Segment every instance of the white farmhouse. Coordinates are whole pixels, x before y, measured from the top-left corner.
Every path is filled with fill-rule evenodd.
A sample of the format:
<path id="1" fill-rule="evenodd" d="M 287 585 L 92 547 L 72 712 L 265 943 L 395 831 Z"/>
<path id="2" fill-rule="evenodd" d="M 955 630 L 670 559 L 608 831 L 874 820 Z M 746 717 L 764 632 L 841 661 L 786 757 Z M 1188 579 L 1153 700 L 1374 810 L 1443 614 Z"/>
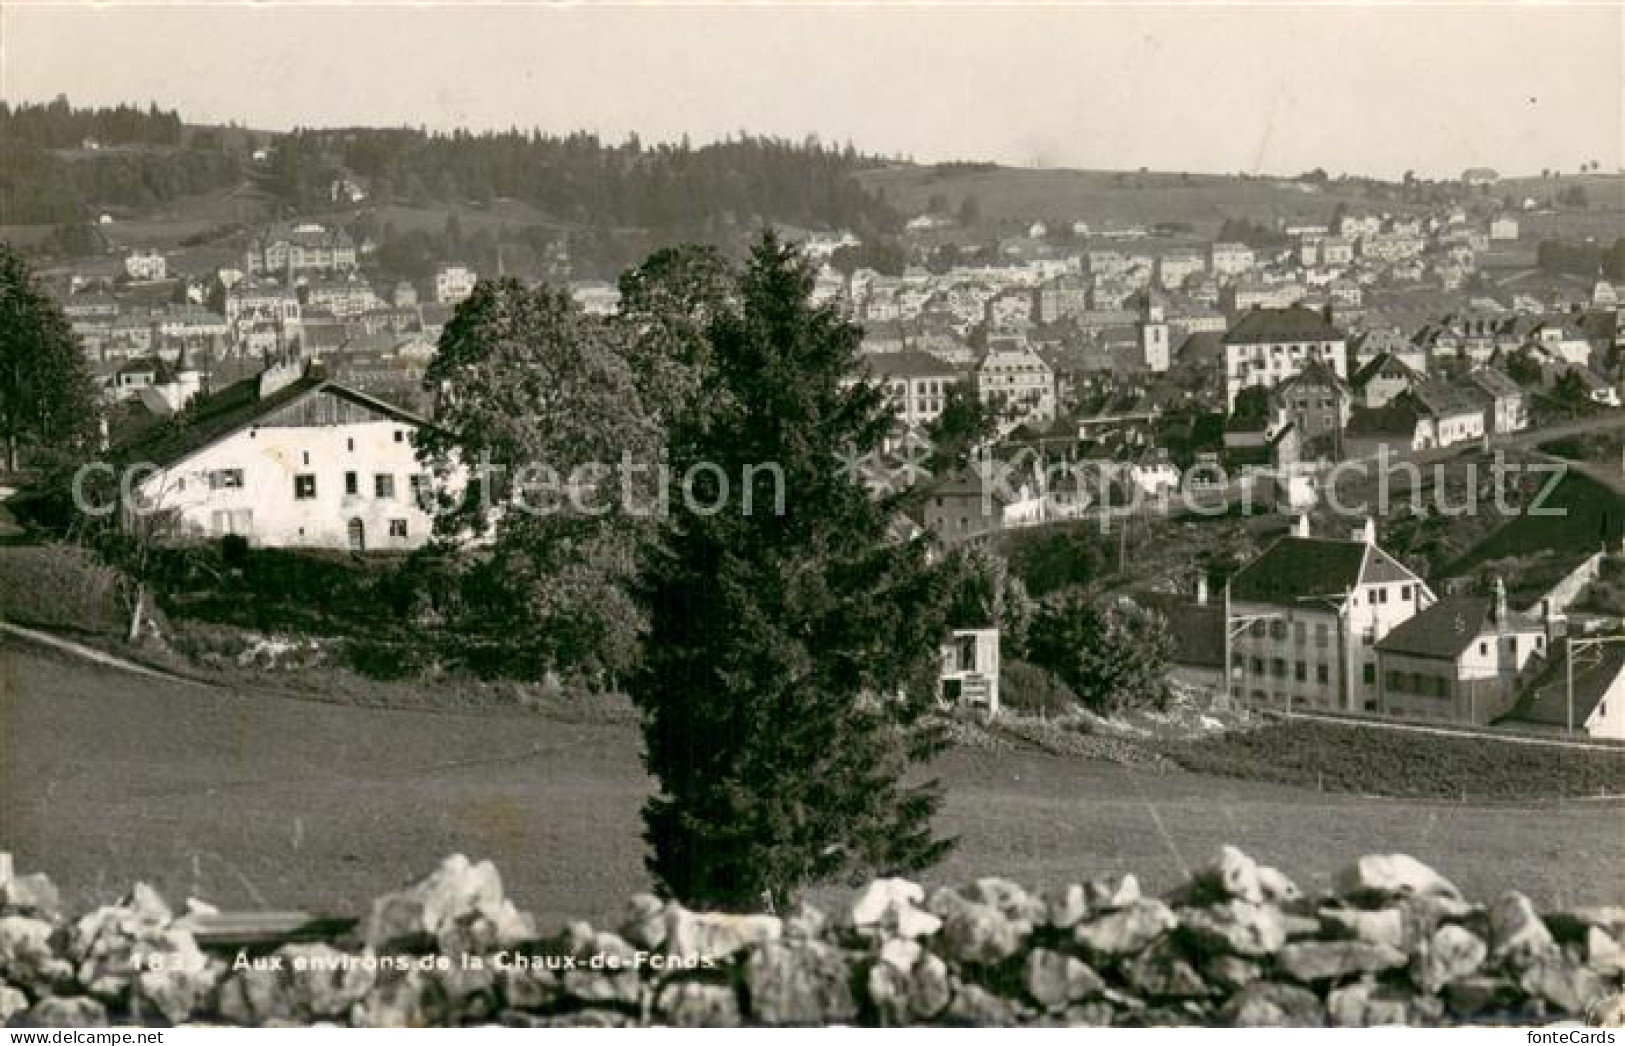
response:
<path id="1" fill-rule="evenodd" d="M 174 526 L 165 538 L 180 541 L 237 534 L 257 546 L 373 551 L 413 549 L 427 541 L 433 527 L 427 475 L 416 459 L 412 435 L 427 422 L 407 412 L 328 379 L 320 367 L 284 363 L 193 403 L 185 427 L 160 426 L 120 448 L 117 456 L 127 468 L 141 467 L 150 473 L 135 487 L 136 503 L 126 511 L 162 513 Z"/>

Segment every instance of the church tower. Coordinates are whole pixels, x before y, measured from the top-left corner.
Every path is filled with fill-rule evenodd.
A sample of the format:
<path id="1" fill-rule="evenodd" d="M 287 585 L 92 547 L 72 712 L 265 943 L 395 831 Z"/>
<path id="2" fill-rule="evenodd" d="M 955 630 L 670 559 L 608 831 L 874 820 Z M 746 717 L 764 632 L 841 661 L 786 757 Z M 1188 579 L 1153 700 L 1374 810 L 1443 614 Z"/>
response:
<path id="1" fill-rule="evenodd" d="M 1144 297 L 1141 320 L 1138 325 L 1142 362 L 1145 369 L 1154 373 L 1166 372 L 1171 366 L 1170 334 L 1165 314 L 1165 307 L 1162 297 L 1153 289 L 1148 289 Z"/>

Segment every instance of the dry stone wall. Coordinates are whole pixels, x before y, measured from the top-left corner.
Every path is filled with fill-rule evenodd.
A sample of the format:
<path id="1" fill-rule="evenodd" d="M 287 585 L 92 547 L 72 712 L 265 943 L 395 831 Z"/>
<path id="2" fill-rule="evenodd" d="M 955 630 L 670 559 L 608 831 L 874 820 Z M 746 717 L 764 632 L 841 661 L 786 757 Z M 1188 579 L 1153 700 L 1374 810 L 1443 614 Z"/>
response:
<path id="1" fill-rule="evenodd" d="M 700 913 L 644 894 L 633 898 L 613 931 L 578 922 L 548 937 L 506 897 L 495 867 L 454 855 L 420 883 L 379 898 L 355 931 L 331 941 L 285 944 L 268 951 L 222 951 L 199 945 L 211 911 L 193 902 L 179 914 L 151 889 L 140 884 L 120 903 L 68 918 L 48 877 L 13 874 L 10 858 L 0 854 L 0 1019 L 10 1027 L 191 1024 L 412 1026 L 473 1025 L 1191 1025 L 1543 1024 L 1572 1019 L 1618 1027 L 1625 1019 L 1625 907 L 1543 913 L 1515 891 L 1486 902 L 1469 900 L 1439 873 L 1404 855 L 1369 856 L 1340 873 L 1331 896 L 1307 897 L 1281 873 L 1228 848 L 1182 887 L 1162 898 L 1143 895 L 1133 875 L 1079 884 L 1042 896 L 999 877 L 930 892 L 904 879 L 880 879 L 859 890 L 847 910 L 828 914 L 805 906 L 783 915 Z"/>

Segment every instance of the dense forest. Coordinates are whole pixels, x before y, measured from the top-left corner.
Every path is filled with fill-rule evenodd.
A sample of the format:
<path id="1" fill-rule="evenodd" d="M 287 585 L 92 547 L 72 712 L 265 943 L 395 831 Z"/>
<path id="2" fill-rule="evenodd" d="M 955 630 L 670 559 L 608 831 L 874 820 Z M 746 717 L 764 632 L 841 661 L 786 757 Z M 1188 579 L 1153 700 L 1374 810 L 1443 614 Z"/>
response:
<path id="1" fill-rule="evenodd" d="M 140 212 L 188 197 L 252 182 L 290 215 L 331 210 L 337 180 L 350 179 L 364 187 L 368 204 L 344 224 L 379 244 L 379 262 L 388 274 L 419 278 L 440 258 L 458 255 L 486 270 L 501 256 L 509 267 L 538 270 L 565 256 L 572 276 L 611 275 L 660 244 L 686 239 L 738 247 L 764 222 L 811 228 L 850 228 L 869 240 L 896 231 L 901 219 L 882 197 L 865 190 L 854 175 L 886 161 L 845 148 L 743 135 L 706 145 L 611 143 L 585 132 L 559 136 L 533 131 L 431 133 L 416 129 L 299 129 L 277 136 L 189 127 L 175 111 L 134 107 L 76 109 L 61 97 L 47 104 L 0 105 L 0 225 L 53 224 L 66 228 L 92 221 L 101 210 Z M 503 199 L 533 206 L 544 222 L 504 229 L 476 222 L 465 238 L 452 218 L 445 229 L 395 228 L 379 212 L 392 203 L 421 208 L 479 209 Z"/>
<path id="2" fill-rule="evenodd" d="M 106 208 L 139 210 L 160 205 L 190 194 L 206 192 L 237 184 L 242 178 L 242 158 L 215 148 L 206 149 L 185 147 L 186 130 L 177 112 L 124 106 L 95 109 L 76 109 L 60 96 L 49 104 L 12 106 L 0 101 L 0 224 L 76 223 L 92 219 L 96 210 Z"/>
<path id="3" fill-rule="evenodd" d="M 635 137 L 614 145 L 586 132 L 560 136 L 529 132 L 431 134 L 416 130 L 349 129 L 345 130 L 298 130 L 278 138 L 261 186 L 290 205 L 303 208 L 327 200 L 333 179 L 346 173 L 370 183 L 372 199 L 410 203 L 485 204 L 502 197 L 528 202 L 562 223 L 715 237 L 728 228 L 753 226 L 763 220 L 818 227 L 844 227 L 870 233 L 895 228 L 898 215 L 855 181 L 854 172 L 881 161 L 854 151 L 760 137 L 742 137 L 694 148 L 688 144 L 645 146 Z"/>
<path id="4" fill-rule="evenodd" d="M 93 109 L 72 107 L 64 95 L 49 103 L 10 105 L 0 100 L 0 140 L 12 148 L 21 146 L 54 149 L 76 149 L 89 140 L 104 146 L 134 145 L 177 146 L 182 144 L 185 129 L 178 112 L 161 110 L 154 104 L 147 109 L 126 105 Z"/>

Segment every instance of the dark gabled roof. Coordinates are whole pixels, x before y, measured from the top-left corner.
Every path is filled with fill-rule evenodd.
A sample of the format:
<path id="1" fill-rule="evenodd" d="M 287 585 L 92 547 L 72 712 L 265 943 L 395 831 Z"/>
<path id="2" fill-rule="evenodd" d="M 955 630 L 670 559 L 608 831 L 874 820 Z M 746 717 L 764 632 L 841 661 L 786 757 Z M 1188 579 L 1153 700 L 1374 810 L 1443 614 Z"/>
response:
<path id="1" fill-rule="evenodd" d="M 866 353 L 862 355 L 860 365 L 866 367 L 876 378 L 907 377 L 956 377 L 960 375 L 957 368 L 923 351 L 911 349 L 899 351 Z"/>
<path id="2" fill-rule="evenodd" d="M 1494 618 L 1494 600 L 1486 596 L 1455 595 L 1446 597 L 1404 622 L 1377 643 L 1377 648 L 1384 652 L 1431 658 L 1455 659 L 1480 637 L 1497 634 L 1498 626 Z M 1521 633 L 1543 631 L 1542 623 L 1531 617 L 1513 612 L 1505 624 L 1507 631 Z"/>
<path id="3" fill-rule="evenodd" d="M 308 395 L 324 392 L 413 425 L 426 425 L 426 420 L 385 402 L 330 380 L 320 368 L 311 367 L 298 379 L 262 398 L 259 394 L 259 376 L 250 377 L 194 402 L 170 423 L 155 425 L 112 452 L 118 460 L 166 467 L 249 426 L 280 409 Z"/>
<path id="4" fill-rule="evenodd" d="M 1349 391 L 1349 384 L 1330 366 L 1320 359 L 1310 359 L 1298 373 L 1287 378 L 1274 387 L 1273 392 L 1277 398 L 1290 389 L 1299 387 L 1308 388 L 1326 387 L 1345 394 Z"/>
<path id="5" fill-rule="evenodd" d="M 1441 379 L 1432 379 L 1413 386 L 1405 395 L 1411 397 L 1425 413 L 1435 417 L 1482 412 L 1483 404 L 1464 388 L 1452 382 Z"/>
<path id="6" fill-rule="evenodd" d="M 1344 339 L 1345 335 L 1327 321 L 1320 311 L 1297 305 L 1282 308 L 1255 308 L 1243 314 L 1224 336 L 1224 344 L 1258 344 L 1337 340 Z"/>
<path id="7" fill-rule="evenodd" d="M 115 371 L 115 375 L 150 373 L 154 375 L 156 381 L 161 382 L 171 380 L 172 375 L 170 366 L 161 359 L 156 357 L 140 357 L 129 360 Z"/>
<path id="8" fill-rule="evenodd" d="M 1418 382 L 1423 379 L 1416 371 L 1390 351 L 1384 350 L 1355 372 L 1351 380 L 1352 387 L 1362 388 L 1379 375 L 1385 373 L 1391 376 L 1403 377 L 1413 382 Z"/>
<path id="9" fill-rule="evenodd" d="M 1469 372 L 1466 377 L 1475 387 L 1495 398 L 1503 398 L 1520 397 L 1524 395 L 1523 389 L 1511 378 L 1501 371 L 1490 367 L 1481 367 Z"/>
<path id="10" fill-rule="evenodd" d="M 1381 582 L 1416 580 L 1414 575 L 1377 549 L 1361 541 L 1286 536 L 1282 538 L 1236 574 L 1231 583 L 1231 598 L 1248 602 L 1289 603 L 1318 598 L 1340 598 L 1344 592 L 1363 582 Z"/>
<path id="11" fill-rule="evenodd" d="M 1176 358 L 1182 363 L 1190 365 L 1212 364 L 1216 365 L 1222 363 L 1223 353 L 1223 334 L 1215 331 L 1200 331 L 1189 334 L 1176 351 Z"/>
<path id="12" fill-rule="evenodd" d="M 931 489 L 931 495 L 939 497 L 970 497 L 992 502 L 1002 506 L 1010 502 L 1003 484 L 997 483 L 980 468 L 973 467 L 951 471 Z"/>
<path id="13" fill-rule="evenodd" d="M 1550 667 L 1520 698 L 1512 710 L 1497 723 L 1528 723 L 1548 727 L 1567 727 L 1568 721 L 1567 654 L 1563 645 L 1556 645 L 1552 651 Z M 1595 657 L 1576 659 L 1573 672 L 1573 722 L 1576 728 L 1582 726 L 1625 670 L 1625 648 L 1618 644 L 1602 644 Z"/>
<path id="14" fill-rule="evenodd" d="M 1134 602 L 1160 613 L 1164 618 L 1175 645 L 1173 664 L 1205 668 L 1222 668 L 1224 661 L 1224 613 L 1222 605 L 1210 602 L 1206 605 L 1196 603 L 1189 597 L 1179 593 L 1133 593 Z"/>

